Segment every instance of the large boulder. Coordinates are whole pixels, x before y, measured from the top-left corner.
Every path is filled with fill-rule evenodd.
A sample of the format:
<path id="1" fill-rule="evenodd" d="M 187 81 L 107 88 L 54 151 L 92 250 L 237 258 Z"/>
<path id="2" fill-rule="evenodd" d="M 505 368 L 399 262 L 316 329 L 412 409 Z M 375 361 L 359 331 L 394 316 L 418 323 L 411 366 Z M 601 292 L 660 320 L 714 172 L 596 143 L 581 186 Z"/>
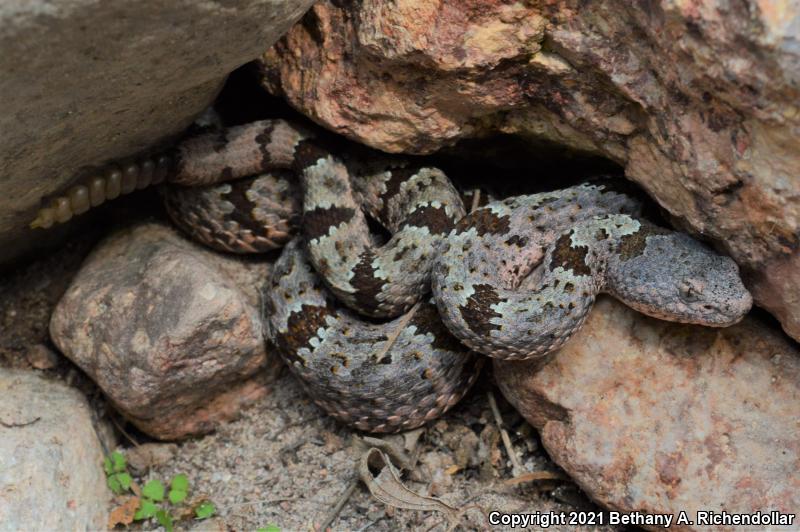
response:
<path id="1" fill-rule="evenodd" d="M 51 337 L 60 350 L 87 373 L 100 386 L 115 406 L 143 431 L 159 439 L 175 439 L 211 431 L 221 423 L 238 415 L 241 408 L 268 393 L 269 372 L 280 365 L 276 357 L 268 356 L 263 338 L 258 289 L 269 272 L 269 264 L 262 260 L 245 260 L 212 252 L 186 240 L 172 228 L 156 223 L 143 223 L 111 235 L 93 251 L 54 310 L 50 324 Z"/>
<path id="2" fill-rule="evenodd" d="M 104 455 L 92 421 L 93 415 L 85 398 L 79 391 L 60 382 L 45 379 L 32 372 L 0 368 L 0 488 L 0 531 L 32 530 L 105 530 L 111 493 L 107 486 L 102 466 Z"/>
<path id="3" fill-rule="evenodd" d="M 448 0 L 395 1 L 366 0 L 354 3 L 321 1 L 263 59 L 265 85 L 321 124 L 364 143 L 391 152 L 428 153 L 466 138 L 510 132 L 536 147 L 547 141 L 587 154 L 604 156 L 624 166 L 627 177 L 639 183 L 672 215 L 677 224 L 716 243 L 746 269 L 756 301 L 777 316 L 789 334 L 800 340 L 800 137 L 800 9 L 791 2 L 679 2 L 664 0 L 644 4 L 621 1 L 518 3 Z"/>
<path id="4" fill-rule="evenodd" d="M 274 42 L 302 15 L 314 0 L 232 0 L 224 2 L 167 2 L 156 0 L 111 3 L 86 0 L 54 2 L 35 0 L 27 2 L 1 2 L 0 9 L 0 95 L 4 107 L 0 117 L 0 250 L 0 264 L 60 233 L 32 232 L 27 228 L 43 197 L 63 190 L 82 168 L 135 154 L 185 129 L 214 98 L 229 72 L 258 56 Z"/>
<path id="5" fill-rule="evenodd" d="M 615 511 L 678 515 L 683 510 L 695 525 L 677 526 L 679 530 L 702 528 L 697 511 L 740 513 L 797 512 L 800 502 L 800 350 L 781 334 L 753 317 L 724 330 L 665 322 L 644 316 L 606 296 L 599 299 L 582 329 L 540 370 L 537 362 L 494 362 L 495 376 L 504 395 L 530 423 L 537 427 L 550 456 L 596 501 Z M 797 530 L 797 518 L 790 529 Z M 778 528 L 756 526 L 749 529 Z M 714 529 L 736 530 L 726 526 Z"/>

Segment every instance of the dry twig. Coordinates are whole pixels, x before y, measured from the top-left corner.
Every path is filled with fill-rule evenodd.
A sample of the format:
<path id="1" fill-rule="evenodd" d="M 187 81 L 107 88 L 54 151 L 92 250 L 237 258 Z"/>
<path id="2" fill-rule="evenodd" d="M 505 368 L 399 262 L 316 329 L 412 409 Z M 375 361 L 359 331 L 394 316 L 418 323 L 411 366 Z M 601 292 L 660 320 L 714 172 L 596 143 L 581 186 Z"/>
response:
<path id="1" fill-rule="evenodd" d="M 338 499 L 321 526 L 320 531 L 324 532 L 332 524 L 354 492 L 358 485 L 359 480 L 357 476 L 356 478 L 352 479 L 347 488 Z"/>
<path id="2" fill-rule="evenodd" d="M 569 480 L 567 477 L 560 473 L 549 471 L 536 471 L 523 474 L 503 481 L 503 485 L 512 486 L 528 482 L 532 482 L 546 480 Z"/>
<path id="3" fill-rule="evenodd" d="M 516 477 L 521 476 L 524 472 L 511 442 L 508 434 L 504 427 L 503 421 L 493 393 L 490 389 L 487 393 L 488 400 L 496 423 L 501 435 L 504 446 L 512 464 L 512 474 Z"/>

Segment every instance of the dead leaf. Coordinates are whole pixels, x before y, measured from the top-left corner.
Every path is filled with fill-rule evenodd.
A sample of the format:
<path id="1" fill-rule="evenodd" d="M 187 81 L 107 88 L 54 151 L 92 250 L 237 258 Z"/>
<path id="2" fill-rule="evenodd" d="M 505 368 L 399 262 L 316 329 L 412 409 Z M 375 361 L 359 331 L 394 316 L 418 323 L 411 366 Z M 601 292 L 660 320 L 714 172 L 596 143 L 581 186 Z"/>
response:
<path id="1" fill-rule="evenodd" d="M 209 497 L 201 493 L 195 495 L 191 498 L 186 500 L 180 505 L 171 509 L 172 515 L 175 522 L 191 519 L 195 518 L 195 508 L 204 502 L 209 501 Z"/>
<path id="2" fill-rule="evenodd" d="M 363 435 L 362 440 L 368 447 L 377 449 L 385 453 L 398 464 L 402 470 L 410 470 L 413 466 L 411 458 L 402 448 L 387 440 Z M 378 459 L 371 464 L 375 467 L 379 467 L 384 463 Z"/>
<path id="3" fill-rule="evenodd" d="M 109 512 L 108 524 L 108 528 L 112 529 L 117 525 L 128 525 L 132 523 L 134 519 L 134 516 L 140 504 L 140 499 L 136 496 L 129 496 L 122 498 L 122 503 Z"/>
<path id="4" fill-rule="evenodd" d="M 458 465 L 452 465 L 447 468 L 446 468 L 444 472 L 448 475 L 451 476 L 459 471 L 462 468 Z"/>
<path id="5" fill-rule="evenodd" d="M 426 428 L 425 427 L 421 427 L 416 429 L 402 433 L 404 440 L 404 447 L 407 452 L 412 453 L 416 450 L 421 435 L 425 432 Z"/>
<path id="6" fill-rule="evenodd" d="M 431 497 L 422 496 L 405 487 L 400 480 L 399 473 L 390 460 L 388 455 L 376 448 L 371 448 L 362 455 L 359 466 L 359 473 L 362 480 L 367 486 L 373 497 L 387 505 L 398 508 L 422 511 L 437 511 L 444 514 L 451 530 L 459 524 L 464 511 L 450 506 L 438 499 Z M 377 477 L 373 476 L 369 468 L 370 459 L 379 460 L 384 465 Z"/>
<path id="7" fill-rule="evenodd" d="M 131 490 L 137 497 L 141 497 L 142 495 L 141 487 L 134 481 L 132 481 L 131 484 Z"/>

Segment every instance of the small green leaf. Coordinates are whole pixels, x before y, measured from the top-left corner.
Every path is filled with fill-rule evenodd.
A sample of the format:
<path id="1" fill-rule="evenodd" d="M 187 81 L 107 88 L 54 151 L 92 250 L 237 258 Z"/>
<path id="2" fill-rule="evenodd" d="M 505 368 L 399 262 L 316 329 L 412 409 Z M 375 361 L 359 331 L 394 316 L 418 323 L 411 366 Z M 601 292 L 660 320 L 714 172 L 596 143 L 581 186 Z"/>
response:
<path id="1" fill-rule="evenodd" d="M 124 472 L 126 469 L 126 460 L 124 455 L 118 451 L 114 451 L 111 455 L 111 459 L 113 463 L 113 468 L 114 472 Z"/>
<path id="2" fill-rule="evenodd" d="M 213 503 L 209 501 L 205 501 L 195 508 L 195 514 L 198 519 L 206 519 L 214 515 L 215 511 L 215 507 Z"/>
<path id="3" fill-rule="evenodd" d="M 169 491 L 168 496 L 170 503 L 174 505 L 180 503 L 187 498 L 187 492 L 173 489 Z"/>
<path id="4" fill-rule="evenodd" d="M 276 525 L 272 524 L 267 524 L 266 526 L 261 528 L 257 529 L 257 532 L 281 532 L 281 528 Z"/>
<path id="5" fill-rule="evenodd" d="M 107 484 L 109 488 L 113 493 L 118 494 L 122 494 L 123 490 L 122 486 L 119 480 L 118 475 L 115 474 L 107 477 Z"/>
<path id="6" fill-rule="evenodd" d="M 113 472 L 113 465 L 111 460 L 109 457 L 105 457 L 104 460 L 103 465 L 106 476 L 110 476 Z"/>
<path id="7" fill-rule="evenodd" d="M 188 477 L 184 474 L 177 474 L 172 480 L 171 485 L 171 489 L 175 490 L 180 491 L 188 492 L 189 484 Z"/>
<path id="8" fill-rule="evenodd" d="M 114 475 L 118 480 L 123 490 L 130 490 L 132 483 L 132 478 L 130 474 L 126 472 L 122 473 L 118 473 Z"/>
<path id="9" fill-rule="evenodd" d="M 184 474 L 179 474 L 174 477 L 171 483 L 171 488 L 168 495 L 169 500 L 173 504 L 178 504 L 187 498 L 189 482 L 187 476 Z"/>
<path id="10" fill-rule="evenodd" d="M 163 484 L 158 480 L 149 480 L 143 487 L 142 490 L 142 494 L 146 497 L 155 501 L 159 502 L 164 500 L 164 492 L 165 490 Z"/>
<path id="11" fill-rule="evenodd" d="M 155 516 L 158 522 L 165 528 L 167 532 L 173 532 L 174 528 L 173 526 L 173 522 L 172 518 L 165 510 L 161 509 L 156 512 Z"/>
<path id="12" fill-rule="evenodd" d="M 158 510 L 158 508 L 153 501 L 146 499 L 142 499 L 140 508 L 136 512 L 134 516 L 134 520 L 141 520 L 148 519 L 154 516 Z"/>

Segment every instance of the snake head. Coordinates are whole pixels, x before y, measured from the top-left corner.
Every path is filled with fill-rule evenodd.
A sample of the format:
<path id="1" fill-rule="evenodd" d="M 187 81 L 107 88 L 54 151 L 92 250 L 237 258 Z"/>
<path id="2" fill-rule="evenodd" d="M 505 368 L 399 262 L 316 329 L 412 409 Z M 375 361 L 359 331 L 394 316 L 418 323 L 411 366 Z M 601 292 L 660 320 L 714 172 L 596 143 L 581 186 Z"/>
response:
<path id="1" fill-rule="evenodd" d="M 644 226 L 636 246 L 629 246 L 626 253 L 620 254 L 610 261 L 607 280 L 607 291 L 636 310 L 654 317 L 671 321 L 721 327 L 732 325 L 740 321 L 752 306 L 752 297 L 742 283 L 738 267 L 733 260 L 718 253 L 687 235 Z"/>

